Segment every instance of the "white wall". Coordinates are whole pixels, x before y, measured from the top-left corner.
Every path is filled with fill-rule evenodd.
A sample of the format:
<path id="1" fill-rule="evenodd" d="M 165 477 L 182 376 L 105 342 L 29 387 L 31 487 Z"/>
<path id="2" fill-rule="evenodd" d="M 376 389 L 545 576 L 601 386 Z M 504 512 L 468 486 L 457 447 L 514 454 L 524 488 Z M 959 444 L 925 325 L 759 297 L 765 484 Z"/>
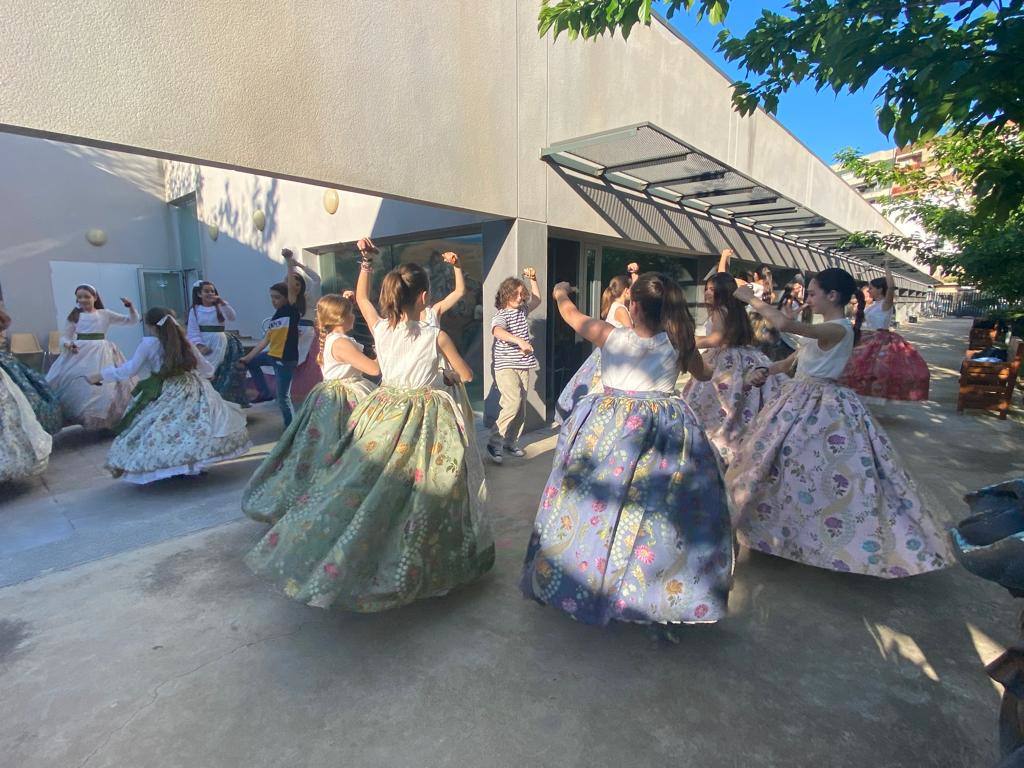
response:
<path id="1" fill-rule="evenodd" d="M 14 319 L 12 332 L 33 332 L 45 346 L 47 332 L 58 329 L 54 324 L 55 315 L 68 312 L 74 305 L 73 295 L 53 297 L 49 264 L 50 260 L 134 264 L 164 268 L 172 262 L 170 221 L 164 197 L 163 162 L 156 159 L 0 133 L 0 280 L 6 309 Z M 89 228 L 102 228 L 109 239 L 103 247 L 91 246 L 84 237 Z M 119 305 L 115 297 L 104 296 L 113 308 Z"/>
<path id="2" fill-rule="evenodd" d="M 197 197 L 206 276 L 239 313 L 237 325 L 244 334 L 258 335 L 260 322 L 272 313 L 267 292 L 270 285 L 283 279 L 285 269 L 279 251 L 286 246 L 299 255 L 305 249 L 355 240 L 363 236 L 384 237 L 475 224 L 484 218 L 454 211 L 341 191 L 337 213 L 329 215 L 323 204 L 325 188 L 302 183 L 193 164 L 168 162 L 166 172 L 167 197 L 172 200 L 195 191 Z M 263 210 L 267 221 L 262 233 L 254 227 L 252 216 L 256 209 Z M 302 255 L 309 267 L 318 268 L 314 254 Z M 218 228 L 217 240 L 212 240 L 206 228 L 212 224 Z"/>

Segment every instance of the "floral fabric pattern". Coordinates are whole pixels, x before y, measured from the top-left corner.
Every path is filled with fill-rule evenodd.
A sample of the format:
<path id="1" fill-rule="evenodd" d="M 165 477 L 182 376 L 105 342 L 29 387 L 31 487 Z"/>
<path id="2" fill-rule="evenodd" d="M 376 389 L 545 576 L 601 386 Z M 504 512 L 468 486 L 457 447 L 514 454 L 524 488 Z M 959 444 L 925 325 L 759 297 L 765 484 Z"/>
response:
<path id="1" fill-rule="evenodd" d="M 113 475 L 135 483 L 144 483 L 172 476 L 197 474 L 211 465 L 246 453 L 251 447 L 244 418 L 235 406 L 224 402 L 206 381 L 193 371 L 165 379 L 159 397 L 144 408 L 114 441 L 109 451 L 106 466 Z"/>
<path id="2" fill-rule="evenodd" d="M 42 473 L 47 468 L 50 449 L 50 438 L 37 423 L 33 425 L 27 421 L 35 418 L 27 400 L 12 379 L 0 368 L 0 483 L 24 480 Z M 22 395 L 22 402 L 18 401 L 18 395 Z"/>
<path id="3" fill-rule="evenodd" d="M 946 535 L 926 511 L 911 479 L 899 464 L 892 444 L 854 392 L 825 379 L 797 379 L 786 384 L 780 396 L 760 413 L 726 473 L 726 486 L 731 495 L 738 540 L 749 548 L 826 569 L 891 578 L 904 577 L 946 567 L 952 559 Z"/>
<path id="4" fill-rule="evenodd" d="M 0 366 L 21 390 L 29 402 L 37 419 L 45 430 L 53 436 L 63 427 L 63 417 L 59 401 L 42 375 L 33 369 L 25 365 L 12 354 L 0 349 Z"/>
<path id="5" fill-rule="evenodd" d="M 715 454 L 687 405 L 681 399 L 662 393 L 630 393 L 608 390 L 584 397 L 562 428 L 558 439 L 552 471 L 542 496 L 523 568 L 521 587 L 526 596 L 557 608 L 586 624 L 605 625 L 611 620 L 645 623 L 713 622 L 725 616 L 733 562 L 732 536 L 725 493 Z"/>
<path id="6" fill-rule="evenodd" d="M 334 607 L 357 612 L 375 612 L 395 608 L 424 598 L 440 596 L 485 574 L 494 564 L 494 541 L 485 517 L 476 515 L 470 502 L 465 455 L 467 444 L 450 395 L 431 389 L 402 389 L 383 385 L 357 404 L 339 441 L 333 446 L 324 445 L 308 468 L 308 483 L 286 513 L 245 558 L 254 572 L 274 579 L 289 597 L 320 608 Z"/>
<path id="7" fill-rule="evenodd" d="M 777 396 L 780 385 L 778 377 L 769 377 L 763 387 L 744 387 L 744 376 L 758 366 L 768 367 L 771 363 L 764 354 L 752 348 L 743 347 L 721 348 L 712 348 L 704 354 L 705 365 L 714 370 L 710 381 L 702 382 L 691 378 L 683 389 L 682 397 L 693 411 L 720 459 L 723 467 L 727 467 L 732 461 L 736 449 L 744 439 L 756 416 L 766 404 Z"/>
<path id="8" fill-rule="evenodd" d="M 601 352 L 600 347 L 596 347 L 565 386 L 560 394 L 556 403 L 555 414 L 556 423 L 561 424 L 568 420 L 569 416 L 578 402 L 591 393 L 600 392 L 602 388 L 600 368 Z"/>
<path id="9" fill-rule="evenodd" d="M 225 338 L 222 358 L 217 366 L 211 383 L 215 391 L 219 393 L 224 400 L 246 407 L 250 404 L 246 388 L 246 372 L 244 368 L 238 368 L 237 363 L 244 355 L 244 350 L 240 338 L 234 333 L 224 333 Z"/>
<path id="10" fill-rule="evenodd" d="M 66 424 L 79 424 L 88 429 L 112 429 L 119 423 L 132 399 L 132 392 L 137 382 L 134 378 L 123 381 L 109 381 L 97 386 L 91 385 L 85 378 L 88 374 L 100 373 L 104 368 L 120 366 L 126 362 L 124 356 L 116 344 L 108 340 L 79 340 L 77 342 L 79 350 L 76 354 L 65 349 L 47 373 L 47 381 L 58 398 Z"/>
<path id="11" fill-rule="evenodd" d="M 870 333 L 854 350 L 839 381 L 841 385 L 853 389 L 858 395 L 897 400 L 918 401 L 927 400 L 930 386 L 930 372 L 926 362 L 917 350 L 900 335 L 887 330 L 878 330 Z"/>
<path id="12" fill-rule="evenodd" d="M 309 394 L 294 419 L 251 478 L 242 494 L 242 510 L 248 517 L 261 522 L 274 524 L 285 515 L 297 499 L 309 490 L 311 476 L 316 468 L 321 465 L 325 456 L 331 455 L 346 434 L 348 419 L 359 402 L 368 395 L 372 387 L 369 381 L 337 379 L 320 382 Z"/>

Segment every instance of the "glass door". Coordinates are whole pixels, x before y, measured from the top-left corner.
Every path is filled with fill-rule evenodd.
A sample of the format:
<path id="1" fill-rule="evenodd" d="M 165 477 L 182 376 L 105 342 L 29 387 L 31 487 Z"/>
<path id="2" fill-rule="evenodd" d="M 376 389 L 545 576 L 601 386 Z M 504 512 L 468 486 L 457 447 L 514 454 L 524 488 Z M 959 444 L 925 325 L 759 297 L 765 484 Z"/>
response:
<path id="1" fill-rule="evenodd" d="M 142 301 L 142 306 L 139 311 L 144 312 L 150 308 L 156 306 L 173 309 L 182 325 L 184 325 L 187 309 L 189 305 L 186 301 L 186 273 L 182 270 L 170 270 L 140 269 L 139 274 L 140 290 Z"/>

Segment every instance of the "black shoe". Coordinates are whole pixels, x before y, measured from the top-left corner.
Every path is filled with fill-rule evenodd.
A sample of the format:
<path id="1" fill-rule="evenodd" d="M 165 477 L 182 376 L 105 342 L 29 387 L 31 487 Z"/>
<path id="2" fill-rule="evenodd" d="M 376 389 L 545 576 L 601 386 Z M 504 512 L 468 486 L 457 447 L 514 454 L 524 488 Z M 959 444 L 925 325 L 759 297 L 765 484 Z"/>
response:
<path id="1" fill-rule="evenodd" d="M 503 451 L 501 447 L 488 444 L 487 447 L 487 453 L 489 457 L 494 463 L 499 465 L 503 463 Z"/>

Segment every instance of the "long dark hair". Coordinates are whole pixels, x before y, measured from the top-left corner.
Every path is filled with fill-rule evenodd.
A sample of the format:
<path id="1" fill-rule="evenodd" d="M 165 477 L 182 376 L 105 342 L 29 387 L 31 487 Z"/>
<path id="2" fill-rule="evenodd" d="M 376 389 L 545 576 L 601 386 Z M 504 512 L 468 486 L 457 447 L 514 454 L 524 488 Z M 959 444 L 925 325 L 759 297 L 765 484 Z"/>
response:
<path id="1" fill-rule="evenodd" d="M 869 285 L 881 291 L 883 296 L 887 296 L 889 286 L 887 281 L 883 276 L 878 278 L 875 278 L 869 281 Z"/>
<path id="2" fill-rule="evenodd" d="M 298 294 L 295 300 L 292 304 L 297 309 L 300 316 L 305 316 L 307 305 L 306 297 L 307 285 L 305 279 L 300 275 L 293 272 L 291 277 L 298 281 L 299 289 Z M 290 296 L 286 285 L 285 296 Z"/>
<path id="3" fill-rule="evenodd" d="M 645 323 L 653 330 L 664 330 L 678 353 L 677 362 L 681 371 L 688 368 L 696 352 L 694 332 L 694 322 L 682 290 L 678 283 L 668 276 L 661 273 L 650 272 L 640 275 L 631 287 L 631 301 L 636 302 L 642 311 Z"/>
<path id="4" fill-rule="evenodd" d="M 429 291 L 429 279 L 425 270 L 419 265 L 412 263 L 405 263 L 390 271 L 384 278 L 381 286 L 379 303 L 382 315 L 387 319 L 390 328 L 394 328 L 400 323 L 403 312 L 407 313 L 421 293 Z"/>
<path id="5" fill-rule="evenodd" d="M 216 287 L 211 281 L 200 281 L 192 287 L 191 297 L 192 301 L 191 311 L 195 314 L 198 321 L 197 307 L 202 305 L 201 292 L 204 286 L 208 285 L 212 287 L 216 295 L 217 291 Z M 219 305 L 214 305 L 216 309 L 216 314 L 219 322 L 223 324 L 225 320 Z"/>
<path id="6" fill-rule="evenodd" d="M 93 295 L 94 299 L 94 309 L 105 309 L 104 305 L 97 290 L 90 285 L 82 284 L 75 288 L 74 293 L 77 297 L 77 292 L 84 289 Z M 77 305 L 68 315 L 67 320 L 72 323 L 77 323 L 79 321 L 82 310 Z"/>
<path id="7" fill-rule="evenodd" d="M 712 287 L 712 300 L 708 312 L 716 312 L 721 316 L 725 329 L 725 346 L 731 347 L 752 345 L 754 338 L 754 331 L 745 305 L 734 296 L 737 286 L 735 278 L 728 272 L 720 272 L 713 275 L 706 283 Z"/>
<path id="8" fill-rule="evenodd" d="M 853 296 L 857 299 L 857 307 L 853 324 L 854 334 L 854 343 L 859 342 L 861 325 L 864 318 L 864 298 L 862 292 L 858 290 L 856 282 L 850 273 L 840 268 L 829 268 L 820 272 L 813 278 L 820 289 L 826 293 L 835 291 L 839 297 L 838 306 L 845 307 Z"/>
<path id="9" fill-rule="evenodd" d="M 612 277 L 608 285 L 602 292 L 601 300 L 600 317 L 603 319 L 607 319 L 612 304 L 621 297 L 630 286 L 630 278 L 626 275 L 617 275 Z"/>
<path id="10" fill-rule="evenodd" d="M 158 325 L 166 317 L 174 318 L 176 313 L 171 309 L 160 307 L 152 307 L 145 313 L 144 322 L 155 329 L 155 333 L 162 346 L 164 360 L 159 374 L 166 377 L 194 370 L 198 364 L 197 359 L 183 329 L 176 323 L 169 319 Z"/>

